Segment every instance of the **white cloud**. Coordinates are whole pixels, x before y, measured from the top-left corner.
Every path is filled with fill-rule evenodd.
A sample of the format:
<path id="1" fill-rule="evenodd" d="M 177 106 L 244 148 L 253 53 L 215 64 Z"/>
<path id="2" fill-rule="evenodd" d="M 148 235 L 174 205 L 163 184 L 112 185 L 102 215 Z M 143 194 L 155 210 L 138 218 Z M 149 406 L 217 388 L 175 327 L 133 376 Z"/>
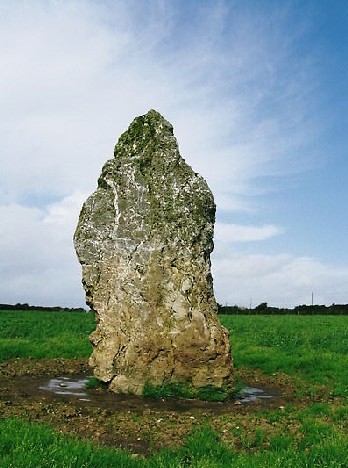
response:
<path id="1" fill-rule="evenodd" d="M 77 192 L 58 203 L 54 203 L 44 210 L 36 208 L 25 207 L 15 204 L 0 207 L 0 217 L 2 221 L 0 228 L 1 271 L 0 292 L 1 302 L 6 303 L 28 302 L 33 304 L 46 305 L 81 306 L 84 302 L 84 295 L 80 281 L 80 268 L 72 244 L 72 235 L 78 219 L 78 215 L 81 207 L 81 199 L 86 196 Z"/>
<path id="2" fill-rule="evenodd" d="M 274 225 L 253 226 L 249 225 L 244 225 L 221 223 L 216 223 L 215 228 L 215 240 L 218 242 L 223 242 L 227 243 L 232 242 L 241 242 L 260 241 L 268 239 L 282 233 L 282 229 Z"/>
<path id="3" fill-rule="evenodd" d="M 57 227 L 62 226 L 66 232 L 70 232 L 76 226 L 80 210 L 84 202 L 87 198 L 89 194 L 80 191 L 76 191 L 72 194 L 64 198 L 59 202 L 53 203 L 48 206 L 47 214 L 45 216 L 43 220 L 44 224 L 52 225 Z"/>
<path id="4" fill-rule="evenodd" d="M 333 264 L 325 264 L 313 258 L 299 257 L 290 254 L 268 255 L 262 255 L 246 253 L 242 254 L 218 243 L 213 258 L 214 285 L 217 299 L 221 304 L 238 305 L 244 307 L 249 307 L 250 301 L 253 306 L 266 301 L 269 305 L 281 307 L 293 307 L 300 304 L 310 304 L 312 291 L 314 296 L 314 302 L 317 304 L 348 303 L 347 285 L 348 281 L 348 266 L 341 266 Z"/>

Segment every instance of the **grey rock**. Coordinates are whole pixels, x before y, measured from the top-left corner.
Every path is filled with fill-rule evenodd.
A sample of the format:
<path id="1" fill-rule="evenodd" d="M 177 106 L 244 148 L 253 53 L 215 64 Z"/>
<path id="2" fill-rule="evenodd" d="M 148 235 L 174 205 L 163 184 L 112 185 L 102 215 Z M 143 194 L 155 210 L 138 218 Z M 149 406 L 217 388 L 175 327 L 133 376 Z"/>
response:
<path id="1" fill-rule="evenodd" d="M 217 305 L 214 297 L 210 258 L 213 247 L 215 208 L 213 196 L 205 180 L 191 169 L 180 155 L 172 126 L 156 111 L 150 110 L 147 114 L 136 118 L 115 145 L 114 158 L 106 162 L 98 181 L 98 187 L 83 205 L 74 238 L 74 244 L 82 269 L 83 284 L 86 292 L 86 302 L 96 313 L 97 326 L 91 337 L 93 352 L 90 363 L 97 378 L 108 383 L 112 391 L 142 394 L 145 382 L 155 386 L 170 382 L 184 382 L 195 387 L 210 385 L 220 387 L 231 380 L 232 366 L 228 333 L 220 324 L 217 317 Z"/>

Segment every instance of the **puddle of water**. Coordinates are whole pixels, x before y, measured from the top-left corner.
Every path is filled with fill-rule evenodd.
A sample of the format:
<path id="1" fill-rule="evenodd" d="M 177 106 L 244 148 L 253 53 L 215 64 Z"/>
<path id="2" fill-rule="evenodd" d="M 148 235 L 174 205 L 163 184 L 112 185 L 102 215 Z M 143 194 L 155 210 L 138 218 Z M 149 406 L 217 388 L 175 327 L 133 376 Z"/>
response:
<path id="1" fill-rule="evenodd" d="M 249 387 L 245 387 L 241 392 L 241 397 L 237 400 L 241 403 L 245 404 L 254 402 L 258 400 L 259 399 L 267 399 L 274 398 L 275 396 L 268 393 L 267 394 L 265 390 L 259 388 Z"/>
<path id="2" fill-rule="evenodd" d="M 89 379 L 90 378 L 76 379 L 69 377 L 62 376 L 49 380 L 47 384 L 39 387 L 39 389 L 48 391 L 52 392 L 57 395 L 68 395 L 80 397 L 86 397 L 88 396 L 85 390 L 85 386 Z M 87 398 L 80 398 L 80 400 L 87 401 L 91 401 Z"/>
<path id="3" fill-rule="evenodd" d="M 134 399 L 137 406 L 149 406 L 144 400 L 139 397 L 132 397 L 125 395 L 106 394 L 97 396 L 88 394 L 85 388 L 90 376 L 86 376 L 83 378 L 75 376 L 62 376 L 51 379 L 46 384 L 39 387 L 39 389 L 48 391 L 54 393 L 55 395 L 79 397 L 78 400 L 86 402 L 91 402 L 96 399 L 102 404 L 103 399 L 105 404 L 111 399 L 110 403 L 126 403 L 131 404 Z M 277 395 L 271 393 L 265 389 L 252 387 L 245 387 L 241 392 L 234 404 L 247 404 L 262 400 L 275 398 Z M 202 402 L 191 400 L 179 400 L 172 404 L 185 410 L 187 406 L 195 406 L 204 405 L 204 403 L 209 404 L 208 402 Z M 153 404 L 161 405 L 162 403 L 169 406 L 172 402 L 163 400 L 161 401 L 157 400 L 157 402 L 152 402 Z"/>

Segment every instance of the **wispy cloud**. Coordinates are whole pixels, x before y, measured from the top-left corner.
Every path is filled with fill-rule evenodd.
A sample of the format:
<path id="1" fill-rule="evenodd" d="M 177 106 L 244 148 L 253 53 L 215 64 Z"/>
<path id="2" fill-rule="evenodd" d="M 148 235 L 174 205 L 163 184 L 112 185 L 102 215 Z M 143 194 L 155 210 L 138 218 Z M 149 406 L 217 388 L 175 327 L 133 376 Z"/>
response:
<path id="1" fill-rule="evenodd" d="M 311 115 L 316 69 L 305 53 L 299 53 L 298 40 L 306 30 L 306 22 L 290 21 L 293 11 L 290 5 L 274 5 L 270 8 L 247 8 L 243 2 L 111 1 L 95 2 L 91 0 L 64 2 L 40 0 L 36 2 L 2 1 L 0 7 L 0 123 L 0 178 L 1 248 L 2 268 L 0 278 L 2 300 L 76 304 L 82 296 L 79 268 L 72 247 L 72 236 L 82 198 L 93 190 L 102 165 L 112 155 L 115 142 L 134 117 L 156 107 L 173 124 L 182 154 L 191 165 L 207 179 L 214 192 L 220 218 L 225 220 L 221 214 L 252 214 L 262 207 L 263 197 L 270 189 L 264 178 L 272 179 L 272 191 L 282 184 L 281 176 L 306 170 L 313 162 L 313 152 L 304 151 L 319 130 Z M 280 291 L 301 276 L 296 273 L 316 270 L 310 262 L 290 256 L 239 256 L 231 251 L 229 243 L 267 240 L 284 232 L 275 219 L 256 225 L 252 219 L 249 224 L 218 224 L 216 230 L 215 274 L 218 298 L 231 300 L 248 294 L 254 271 L 261 271 L 264 280 L 252 286 L 267 295 L 273 291 L 274 279 L 268 269 L 274 269 Z M 334 274 L 323 266 L 321 270 L 333 284 Z"/>
<path id="2" fill-rule="evenodd" d="M 221 223 L 216 223 L 215 230 L 215 238 L 217 242 L 233 243 L 237 242 L 241 242 L 260 241 L 268 239 L 280 234 L 284 231 L 280 227 L 273 225 L 264 225 L 260 226 L 244 225 Z"/>
<path id="3" fill-rule="evenodd" d="M 4 163 L 1 181 L 10 199 L 31 192 L 46 193 L 50 191 L 58 197 L 72 192 L 78 178 L 83 189 L 91 187 L 100 164 L 110 155 L 117 137 L 134 117 L 155 106 L 173 123 L 183 153 L 191 164 L 206 176 L 216 195 L 218 206 L 234 209 L 235 205 L 244 206 L 243 196 L 262 189 L 253 182 L 263 176 L 282 174 L 286 165 L 300 169 L 305 162 L 300 160 L 294 165 L 293 149 L 300 147 L 308 136 L 309 122 L 305 122 L 306 97 L 304 91 L 310 84 L 295 72 L 291 57 L 291 39 L 279 41 L 281 28 L 270 28 L 266 15 L 257 16 L 237 8 L 231 13 L 227 5 L 222 2 L 188 11 L 194 22 L 194 30 L 173 3 L 147 2 L 145 23 L 140 11 L 122 2 L 96 4 L 92 2 L 37 2 L 34 8 L 25 2 L 11 6 L 4 10 L 0 35 L 2 71 L 0 82 L 2 93 L 1 113 L 3 125 L 1 134 Z M 295 88 L 301 90 L 301 103 L 296 100 L 296 112 L 293 112 Z M 284 21 L 282 9 L 273 13 L 275 23 Z"/>

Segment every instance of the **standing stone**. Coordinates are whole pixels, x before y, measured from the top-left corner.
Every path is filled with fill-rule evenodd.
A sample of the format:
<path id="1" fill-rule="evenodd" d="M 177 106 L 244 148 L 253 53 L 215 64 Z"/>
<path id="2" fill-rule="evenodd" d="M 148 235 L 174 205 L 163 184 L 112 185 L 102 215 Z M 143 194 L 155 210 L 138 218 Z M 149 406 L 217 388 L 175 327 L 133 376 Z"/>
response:
<path id="1" fill-rule="evenodd" d="M 215 216 L 215 206 L 213 196 L 204 179 L 192 170 L 180 156 L 172 125 L 153 109 L 146 114 L 136 118 L 126 132 L 122 134 L 115 148 L 114 158 L 106 162 L 98 181 L 98 188 L 83 205 L 74 238 L 74 243 L 82 269 L 83 283 L 86 293 L 86 302 L 96 313 L 97 327 L 90 337 L 94 348 L 90 363 L 97 378 L 107 383 L 112 391 L 142 394 L 145 382 L 155 386 L 170 382 L 183 382 L 197 388 L 208 385 L 220 387 L 230 381 L 232 367 L 228 331 L 220 325 L 217 316 L 217 306 L 214 296 L 210 257 L 213 247 L 213 235 Z"/>

